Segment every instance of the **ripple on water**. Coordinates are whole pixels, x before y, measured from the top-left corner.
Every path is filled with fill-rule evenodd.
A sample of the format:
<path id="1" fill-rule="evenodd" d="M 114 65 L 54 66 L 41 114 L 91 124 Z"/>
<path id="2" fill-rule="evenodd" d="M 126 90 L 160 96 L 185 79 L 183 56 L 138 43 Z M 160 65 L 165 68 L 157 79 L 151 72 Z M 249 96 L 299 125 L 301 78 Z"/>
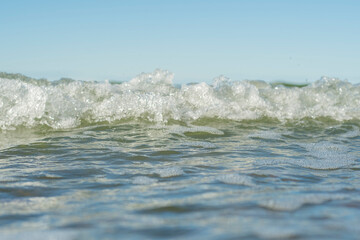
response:
<path id="1" fill-rule="evenodd" d="M 137 176 L 132 179 L 132 183 L 138 185 L 149 185 L 157 182 L 157 180 L 155 179 L 144 176 Z"/>
<path id="2" fill-rule="evenodd" d="M 251 177 L 245 175 L 233 174 L 223 174 L 225 175 L 218 176 L 216 179 L 221 182 L 227 184 L 241 185 L 250 186 L 255 186 L 255 184 L 252 179 Z"/>
<path id="3" fill-rule="evenodd" d="M 184 172 L 180 167 L 174 166 L 176 167 L 170 167 L 157 169 L 153 172 L 158 175 L 162 178 L 167 178 L 172 177 L 179 176 L 184 174 Z"/>
<path id="4" fill-rule="evenodd" d="M 324 141 L 322 142 L 307 144 L 298 144 L 307 150 L 307 157 L 296 161 L 295 164 L 299 165 L 299 166 L 312 169 L 327 170 L 337 169 L 349 166 L 355 163 L 356 157 L 350 153 L 348 147 L 344 146 L 345 145 L 331 143 L 331 142 Z"/>
<path id="5" fill-rule="evenodd" d="M 247 135 L 251 138 L 256 138 L 268 140 L 282 140 L 284 134 L 291 134 L 288 131 L 280 133 L 278 132 L 267 130 L 262 130 L 264 131 L 259 131 L 255 133 Z"/>
<path id="6" fill-rule="evenodd" d="M 192 141 L 194 142 L 186 142 L 182 143 L 183 146 L 188 147 L 202 148 L 209 149 L 213 149 L 217 147 L 216 145 L 210 142 L 196 141 Z"/>
<path id="7" fill-rule="evenodd" d="M 271 227 L 262 228 L 261 231 L 256 231 L 256 235 L 260 237 L 260 238 L 271 239 L 290 239 L 295 238 L 299 235 L 296 229 L 291 228 L 291 226 L 283 227 L 285 226 L 269 226 Z"/>
<path id="8" fill-rule="evenodd" d="M 354 138 L 359 136 L 360 135 L 360 131 L 358 127 L 354 126 L 352 127 L 353 129 L 346 132 L 340 135 L 341 137 L 346 138 Z"/>
<path id="9" fill-rule="evenodd" d="M 346 196 L 342 194 L 303 194 L 299 195 L 293 194 L 295 195 L 280 196 L 280 197 L 263 200 L 259 202 L 259 206 L 266 208 L 270 210 L 279 211 L 294 211 L 300 208 L 305 205 L 309 204 L 312 205 L 321 204 L 328 201 L 337 200 L 341 200 L 346 198 Z"/>
<path id="10" fill-rule="evenodd" d="M 224 132 L 215 128 L 204 126 L 193 126 L 189 127 L 179 126 L 174 126 L 170 128 L 170 133 L 176 134 L 184 136 L 189 133 L 205 133 L 209 135 L 224 135 Z"/>

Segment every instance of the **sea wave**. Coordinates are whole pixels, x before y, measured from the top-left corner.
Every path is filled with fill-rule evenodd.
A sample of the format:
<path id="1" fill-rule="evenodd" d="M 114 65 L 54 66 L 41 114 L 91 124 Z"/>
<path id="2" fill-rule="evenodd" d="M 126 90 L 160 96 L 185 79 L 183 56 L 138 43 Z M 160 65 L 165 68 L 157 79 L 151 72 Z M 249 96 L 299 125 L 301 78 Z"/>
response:
<path id="1" fill-rule="evenodd" d="M 91 82 L 63 79 L 56 81 L 38 80 L 20 75 L 6 74 L 0 74 L 0 129 L 4 130 L 15 129 L 20 126 L 29 128 L 37 126 L 47 126 L 54 129 L 63 129 L 102 122 L 111 122 L 129 119 L 137 119 L 160 123 L 165 123 L 172 120 L 185 121 L 191 121 L 203 118 L 212 118 L 238 121 L 265 118 L 270 118 L 283 122 L 307 118 L 314 119 L 325 117 L 338 121 L 353 120 L 360 120 L 360 86 L 334 78 L 324 77 L 314 83 L 304 86 L 291 86 L 279 84 L 273 84 L 262 81 L 234 81 L 222 76 L 215 79 L 212 84 L 200 83 L 175 86 L 172 81 L 174 75 L 168 71 L 156 70 L 154 72 L 141 74 L 129 81 L 121 83 L 101 82 Z"/>

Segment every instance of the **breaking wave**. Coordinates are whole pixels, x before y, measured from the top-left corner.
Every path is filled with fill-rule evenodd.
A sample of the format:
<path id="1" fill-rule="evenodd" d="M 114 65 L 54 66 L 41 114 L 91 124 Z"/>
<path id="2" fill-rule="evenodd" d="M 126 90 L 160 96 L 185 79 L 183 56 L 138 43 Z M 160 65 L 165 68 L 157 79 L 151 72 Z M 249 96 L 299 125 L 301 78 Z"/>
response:
<path id="1" fill-rule="evenodd" d="M 156 70 L 152 73 L 143 73 L 129 81 L 121 83 L 101 82 L 89 82 L 66 79 L 52 82 L 43 79 L 37 80 L 20 75 L 2 74 L 0 80 L 0 129 L 5 130 L 23 127 L 47 126 L 56 129 L 72 128 L 86 124 L 95 124 L 101 122 L 111 122 L 130 119 L 137 119 L 160 123 L 165 123 L 171 120 L 185 121 L 191 121 L 203 118 L 213 118 L 238 121 L 271 118 L 282 122 L 305 119 L 329 118 L 337 121 L 354 120 L 360 119 L 360 86 L 338 79 L 325 77 L 311 84 L 304 86 L 292 86 L 272 84 L 261 81 L 234 81 L 222 76 L 215 79 L 212 84 L 200 83 L 183 85 L 179 87 L 172 85 L 173 74 L 167 71 Z"/>

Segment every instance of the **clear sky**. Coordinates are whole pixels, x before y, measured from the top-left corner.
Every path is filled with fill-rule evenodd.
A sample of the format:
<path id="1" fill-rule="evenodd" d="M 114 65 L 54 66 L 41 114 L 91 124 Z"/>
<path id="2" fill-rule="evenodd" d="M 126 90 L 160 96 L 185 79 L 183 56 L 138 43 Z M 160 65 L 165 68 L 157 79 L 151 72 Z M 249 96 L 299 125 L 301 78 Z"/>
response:
<path id="1" fill-rule="evenodd" d="M 58 0 L 0 0 L 0 71 L 20 73 L 34 77 L 44 77 L 50 79 L 57 79 L 63 77 L 86 80 L 128 80 L 142 72 L 151 72 L 157 68 L 165 69 L 175 73 L 175 83 L 209 81 L 221 74 L 234 80 L 259 79 L 270 81 L 283 80 L 290 82 L 312 82 L 324 75 L 348 80 L 355 83 L 360 83 L 360 0 L 354 0 L 215 0 Z"/>

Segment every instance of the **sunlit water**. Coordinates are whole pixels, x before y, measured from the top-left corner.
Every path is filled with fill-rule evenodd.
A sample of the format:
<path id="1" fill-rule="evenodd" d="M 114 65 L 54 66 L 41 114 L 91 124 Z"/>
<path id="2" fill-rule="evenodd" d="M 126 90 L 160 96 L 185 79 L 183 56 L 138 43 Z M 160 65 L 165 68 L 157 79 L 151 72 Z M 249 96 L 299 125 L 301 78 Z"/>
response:
<path id="1" fill-rule="evenodd" d="M 124 84 L 90 83 L 67 80 L 54 83 L 8 76 L 0 81 L 0 217 L 0 239 L 148 239 L 174 238 L 205 239 L 357 239 L 360 235 L 360 87 L 334 79 L 325 79 L 305 87 L 272 86 L 263 82 L 232 82 L 223 78 L 218 78 L 212 86 L 203 83 L 173 88 L 169 73 L 160 71 L 142 75 Z"/>

